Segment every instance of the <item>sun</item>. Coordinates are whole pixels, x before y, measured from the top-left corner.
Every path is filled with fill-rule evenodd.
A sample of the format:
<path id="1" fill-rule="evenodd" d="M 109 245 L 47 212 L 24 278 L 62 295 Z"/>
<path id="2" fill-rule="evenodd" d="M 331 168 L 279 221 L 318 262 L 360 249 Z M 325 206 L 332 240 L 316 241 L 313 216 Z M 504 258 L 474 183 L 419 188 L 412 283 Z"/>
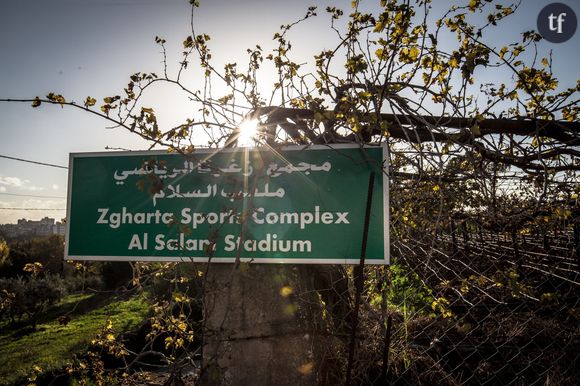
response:
<path id="1" fill-rule="evenodd" d="M 256 119 L 249 120 L 243 120 L 239 127 L 238 145 L 244 147 L 250 147 L 255 144 L 259 121 Z"/>

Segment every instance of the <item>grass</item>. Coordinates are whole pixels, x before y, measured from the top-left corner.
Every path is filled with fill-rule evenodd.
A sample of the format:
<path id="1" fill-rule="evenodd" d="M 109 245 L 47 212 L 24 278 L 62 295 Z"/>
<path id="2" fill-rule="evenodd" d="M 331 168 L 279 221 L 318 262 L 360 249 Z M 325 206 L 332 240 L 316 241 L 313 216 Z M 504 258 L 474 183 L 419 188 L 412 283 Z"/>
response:
<path id="1" fill-rule="evenodd" d="M 31 373 L 32 366 L 36 365 L 47 371 L 60 369 L 70 362 L 73 355 L 83 353 L 88 344 L 103 327 L 107 319 L 112 320 L 114 329 L 117 334 L 127 331 L 136 327 L 147 317 L 149 306 L 143 296 L 126 300 L 114 300 L 111 296 L 95 295 L 76 295 L 65 297 L 62 302 L 50 309 L 37 327 L 37 331 L 30 331 L 25 328 L 15 328 L 11 329 L 6 325 L 1 325 L 0 340 L 0 385 L 7 385 L 23 379 Z M 56 317 L 70 312 L 71 320 L 67 325 L 60 325 Z"/>

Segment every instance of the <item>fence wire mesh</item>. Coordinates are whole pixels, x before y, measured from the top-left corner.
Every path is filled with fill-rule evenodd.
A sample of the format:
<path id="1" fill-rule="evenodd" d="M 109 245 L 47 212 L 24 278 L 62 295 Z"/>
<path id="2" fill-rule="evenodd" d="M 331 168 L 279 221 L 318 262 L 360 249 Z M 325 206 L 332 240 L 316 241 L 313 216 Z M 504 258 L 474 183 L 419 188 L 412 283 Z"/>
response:
<path id="1" fill-rule="evenodd" d="M 532 173 L 516 172 L 497 164 L 490 163 L 476 167 L 462 166 L 464 173 L 434 172 L 412 173 L 391 171 L 391 265 L 387 267 L 366 267 L 364 289 L 360 311 L 351 384 L 362 385 L 372 384 L 515 385 L 573 385 L 580 379 L 580 302 L 580 286 L 578 181 L 575 172 L 566 174 L 545 170 Z M 325 374 L 325 384 L 343 384 L 349 342 L 346 337 L 352 323 L 352 306 L 355 302 L 355 269 L 345 268 L 349 280 L 342 278 L 318 292 L 322 309 L 323 330 L 333 337 L 325 347 L 325 361 L 333 363 L 334 370 Z M 409 152 L 395 152 L 391 159 L 396 167 L 398 157 L 409 157 Z M 457 156 L 444 166 L 468 162 L 465 157 Z M 421 164 L 429 159 L 416 152 L 414 160 Z"/>

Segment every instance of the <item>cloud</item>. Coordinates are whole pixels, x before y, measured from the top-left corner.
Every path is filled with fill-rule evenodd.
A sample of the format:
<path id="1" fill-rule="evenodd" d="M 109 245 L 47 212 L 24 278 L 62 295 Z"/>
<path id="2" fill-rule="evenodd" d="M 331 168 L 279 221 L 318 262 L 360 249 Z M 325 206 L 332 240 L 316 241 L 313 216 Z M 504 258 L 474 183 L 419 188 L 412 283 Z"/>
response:
<path id="1" fill-rule="evenodd" d="M 27 191 L 33 192 L 42 191 L 46 188 L 35 186 L 29 185 L 30 181 L 26 179 L 21 179 L 17 177 L 4 176 L 0 176 L 0 187 L 3 187 L 5 192 L 7 187 L 14 188 Z"/>
<path id="2" fill-rule="evenodd" d="M 0 176 L 0 185 L 2 185 L 20 188 L 24 186 L 25 182 L 25 181 L 17 177 L 4 177 Z"/>
<path id="3" fill-rule="evenodd" d="M 6 187 L 4 186 L 0 186 L 0 194 L 2 192 L 6 192 Z"/>
<path id="4" fill-rule="evenodd" d="M 65 199 L 48 200 L 36 199 L 28 199 L 23 201 L 22 202 L 22 207 L 26 208 L 30 208 L 49 209 L 62 208 L 65 201 Z"/>
<path id="5" fill-rule="evenodd" d="M 59 188 L 60 187 L 56 184 L 54 184 L 51 186 L 53 190 L 58 190 Z"/>
<path id="6" fill-rule="evenodd" d="M 33 192 L 40 191 L 42 191 L 46 189 L 42 187 L 32 186 L 27 186 L 23 188 L 26 190 L 31 191 Z"/>

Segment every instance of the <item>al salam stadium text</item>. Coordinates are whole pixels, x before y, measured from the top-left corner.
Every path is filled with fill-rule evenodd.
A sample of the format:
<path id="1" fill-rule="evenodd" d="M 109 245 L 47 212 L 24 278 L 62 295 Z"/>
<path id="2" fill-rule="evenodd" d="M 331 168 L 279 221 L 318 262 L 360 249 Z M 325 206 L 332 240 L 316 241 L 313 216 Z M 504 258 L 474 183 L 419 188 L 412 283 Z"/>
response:
<path id="1" fill-rule="evenodd" d="M 223 250 L 226 252 L 243 251 L 248 252 L 288 252 L 307 253 L 312 251 L 312 244 L 310 240 L 288 240 L 278 239 L 278 235 L 267 233 L 263 239 L 242 239 L 240 236 L 229 234 L 224 237 L 224 245 Z M 186 238 L 185 234 L 181 233 L 175 238 L 168 238 L 163 234 L 157 234 L 154 239 L 155 244 L 154 249 L 157 251 L 169 250 L 167 251 L 206 251 L 210 248 L 215 250 L 217 245 L 206 239 L 196 239 Z M 149 235 L 146 233 L 141 235 L 135 234 L 131 239 L 128 249 L 147 250 L 149 242 Z"/>

